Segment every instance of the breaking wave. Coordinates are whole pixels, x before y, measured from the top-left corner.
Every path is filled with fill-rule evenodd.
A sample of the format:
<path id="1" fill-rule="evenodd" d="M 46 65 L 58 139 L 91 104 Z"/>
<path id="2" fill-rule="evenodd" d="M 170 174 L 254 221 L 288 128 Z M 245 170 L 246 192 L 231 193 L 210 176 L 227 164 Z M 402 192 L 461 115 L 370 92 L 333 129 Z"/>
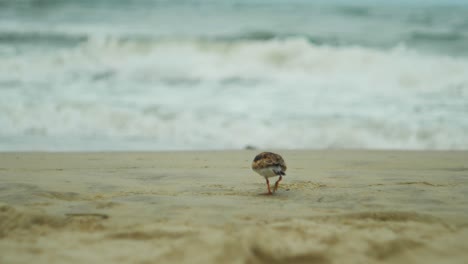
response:
<path id="1" fill-rule="evenodd" d="M 465 115 L 468 110 L 468 60 L 443 56 L 418 54 L 402 45 L 389 49 L 376 49 L 357 46 L 335 46 L 314 44 L 306 37 L 276 37 L 258 33 L 248 37 L 242 36 L 234 40 L 203 38 L 156 38 L 73 36 L 63 38 L 52 35 L 39 38 L 74 42 L 74 45 L 52 52 L 42 52 L 5 56 L 0 67 L 0 150 L 63 150 L 166 149 L 209 149 L 242 148 L 249 145 L 261 148 L 356 148 L 423 149 L 468 149 L 466 134 L 468 123 Z"/>

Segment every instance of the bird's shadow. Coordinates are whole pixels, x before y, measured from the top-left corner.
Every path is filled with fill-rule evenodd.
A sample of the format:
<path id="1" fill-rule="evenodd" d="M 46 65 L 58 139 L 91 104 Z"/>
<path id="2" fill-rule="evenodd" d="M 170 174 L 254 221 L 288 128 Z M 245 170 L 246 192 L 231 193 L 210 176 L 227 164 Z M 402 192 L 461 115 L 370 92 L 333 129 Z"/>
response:
<path id="1" fill-rule="evenodd" d="M 253 196 L 259 197 L 272 198 L 270 199 L 281 198 L 287 198 L 288 196 L 286 192 L 282 191 L 277 191 L 279 192 L 274 192 L 270 194 L 271 193 L 254 193 Z"/>

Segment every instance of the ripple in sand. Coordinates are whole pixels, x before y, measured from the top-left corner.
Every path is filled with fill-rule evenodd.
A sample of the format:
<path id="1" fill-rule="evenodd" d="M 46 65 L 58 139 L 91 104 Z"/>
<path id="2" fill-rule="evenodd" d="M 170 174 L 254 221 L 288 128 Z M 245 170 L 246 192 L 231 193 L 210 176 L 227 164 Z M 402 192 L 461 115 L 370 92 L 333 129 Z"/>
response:
<path id="1" fill-rule="evenodd" d="M 164 230 L 159 230 L 137 231 L 122 232 L 114 233 L 107 236 L 107 238 L 114 239 L 118 239 L 139 240 L 163 239 L 177 239 L 187 237 L 196 234 L 196 232 L 179 230 L 175 231 L 176 230 Z"/>
<path id="2" fill-rule="evenodd" d="M 440 187 L 449 187 L 456 186 L 456 184 L 437 184 L 425 181 L 411 181 L 409 182 L 400 182 L 385 184 L 380 183 L 374 184 L 370 184 L 367 186 L 382 186 L 399 185 L 419 185 L 423 186 Z"/>
<path id="3" fill-rule="evenodd" d="M 55 199 L 68 201 L 87 200 L 78 193 L 72 192 L 65 192 L 47 191 L 43 191 L 41 192 L 37 192 L 36 195 L 42 197 Z"/>
<path id="4" fill-rule="evenodd" d="M 319 183 L 308 181 L 302 181 L 304 182 L 285 183 L 281 183 L 279 187 L 287 190 L 296 190 L 315 189 L 325 187 L 327 187 L 327 185 Z"/>
<path id="5" fill-rule="evenodd" d="M 40 230 L 47 227 L 52 228 L 56 228 L 63 227 L 66 222 L 62 218 L 54 216 L 47 215 L 42 213 L 30 212 L 21 212 L 10 206 L 4 205 L 0 207 L 0 237 L 4 237 L 8 235 L 8 234 L 17 230 Z"/>
<path id="6" fill-rule="evenodd" d="M 91 218 L 96 218 L 107 219 L 110 217 L 106 214 L 98 213 L 67 213 L 66 216 L 71 217 Z"/>

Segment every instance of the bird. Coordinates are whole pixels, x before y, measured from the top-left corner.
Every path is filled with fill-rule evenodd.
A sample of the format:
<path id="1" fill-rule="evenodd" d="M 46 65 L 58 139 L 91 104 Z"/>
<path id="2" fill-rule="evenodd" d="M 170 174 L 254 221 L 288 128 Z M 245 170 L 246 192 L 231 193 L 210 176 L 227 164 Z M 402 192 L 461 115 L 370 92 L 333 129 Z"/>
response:
<path id="1" fill-rule="evenodd" d="M 285 172 L 287 168 L 286 164 L 282 157 L 278 154 L 270 152 L 263 152 L 257 155 L 256 155 L 252 163 L 252 169 L 260 175 L 264 177 L 267 185 L 268 191 L 267 195 L 272 195 L 278 189 L 279 183 L 282 179 L 282 177 L 286 175 Z M 279 175 L 279 179 L 275 183 L 274 188 L 272 193 L 270 186 L 269 179 L 267 179 L 271 177 L 275 177 Z"/>

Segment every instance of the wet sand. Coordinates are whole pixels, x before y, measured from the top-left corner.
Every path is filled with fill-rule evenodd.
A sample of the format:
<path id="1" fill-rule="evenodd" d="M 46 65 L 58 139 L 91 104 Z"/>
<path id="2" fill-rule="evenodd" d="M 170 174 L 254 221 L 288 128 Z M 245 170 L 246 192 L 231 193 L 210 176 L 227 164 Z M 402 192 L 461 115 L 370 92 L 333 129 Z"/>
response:
<path id="1" fill-rule="evenodd" d="M 0 263 L 302 263 L 466 263 L 468 256 L 468 152 L 364 151 L 278 151 L 288 164 L 288 172 L 274 196 L 261 195 L 267 190 L 264 180 L 250 169 L 250 164 L 257 151 L 136 153 L 0 153 Z"/>

